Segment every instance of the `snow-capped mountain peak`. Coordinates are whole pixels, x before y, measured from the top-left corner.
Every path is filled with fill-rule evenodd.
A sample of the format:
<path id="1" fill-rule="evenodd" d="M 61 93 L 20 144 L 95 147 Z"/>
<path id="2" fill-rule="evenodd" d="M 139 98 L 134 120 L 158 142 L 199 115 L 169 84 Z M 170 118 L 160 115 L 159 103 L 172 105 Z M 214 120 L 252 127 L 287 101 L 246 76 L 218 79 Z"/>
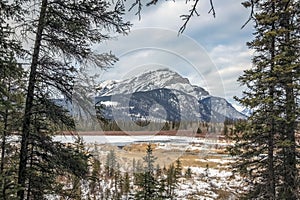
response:
<path id="1" fill-rule="evenodd" d="M 99 92 L 95 100 L 96 104 L 106 105 L 107 110 L 105 115 L 111 119 L 115 118 L 122 119 L 128 118 L 128 116 L 149 119 L 149 113 L 153 106 L 159 104 L 162 109 L 156 109 L 154 113 L 153 119 L 158 120 L 162 119 L 170 121 L 191 120 L 223 122 L 226 118 L 237 119 L 245 119 L 246 116 L 237 111 L 234 107 L 223 98 L 211 96 L 206 90 L 198 86 L 192 85 L 188 79 L 183 77 L 177 73 L 168 69 L 159 69 L 157 70 L 148 71 L 127 79 L 119 81 L 105 81 L 99 85 Z"/>
<path id="2" fill-rule="evenodd" d="M 181 76 L 175 72 L 165 68 L 166 69 L 160 69 L 152 71 L 148 71 L 131 78 L 126 79 L 122 81 L 106 81 L 100 84 L 99 89 L 99 96 L 108 96 L 118 94 L 131 94 L 135 92 L 149 91 L 152 90 L 162 88 L 177 90 L 184 92 L 190 95 L 195 96 L 198 100 L 209 95 L 207 91 L 200 87 L 191 84 L 188 79 Z"/>

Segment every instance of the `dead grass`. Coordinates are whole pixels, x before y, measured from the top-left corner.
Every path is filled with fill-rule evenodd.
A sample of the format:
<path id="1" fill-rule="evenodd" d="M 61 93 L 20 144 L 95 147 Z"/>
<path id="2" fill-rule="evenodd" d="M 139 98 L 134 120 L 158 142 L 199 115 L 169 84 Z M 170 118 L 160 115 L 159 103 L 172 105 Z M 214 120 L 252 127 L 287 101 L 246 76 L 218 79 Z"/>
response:
<path id="1" fill-rule="evenodd" d="M 213 149 L 212 151 L 219 154 L 228 154 L 226 151 L 226 149 Z"/>
<path id="2" fill-rule="evenodd" d="M 174 151 L 174 149 L 166 150 L 168 149 L 161 149 L 157 148 L 159 144 L 151 144 L 153 150 L 153 154 L 157 157 L 156 164 L 159 164 L 161 167 L 166 166 L 166 167 L 175 162 L 179 157 L 184 168 L 185 167 L 200 167 L 205 168 L 207 167 L 217 169 L 226 169 L 226 164 L 221 164 L 217 162 L 212 161 L 209 159 L 222 159 L 222 155 L 215 155 L 207 154 L 201 152 L 195 151 L 190 152 L 188 151 Z M 133 159 L 137 160 L 142 160 L 146 153 L 146 150 L 148 143 L 143 143 L 139 144 L 134 144 L 126 145 L 122 150 L 114 146 L 109 145 L 102 145 L 101 150 L 108 151 L 114 148 L 117 158 L 121 165 L 131 166 Z M 101 159 L 105 161 L 106 155 L 104 154 Z M 216 153 L 213 149 L 209 151 Z M 217 150 L 218 154 L 222 150 Z"/>
<path id="3" fill-rule="evenodd" d="M 191 155 L 187 154 L 180 157 L 180 159 L 182 162 L 183 166 L 188 167 L 198 167 L 207 168 L 205 167 L 214 168 L 219 168 L 221 167 L 219 163 L 210 161 L 209 160 L 205 161 L 203 159 L 199 160 L 199 156 L 197 155 Z M 217 158 L 215 157 L 209 156 L 209 158 Z"/>
<path id="4" fill-rule="evenodd" d="M 226 200 L 230 199 L 230 198 L 232 195 L 232 193 L 224 190 L 219 189 L 215 189 L 214 191 L 217 195 L 218 193 L 218 196 L 216 200 Z"/>
<path id="5" fill-rule="evenodd" d="M 146 152 L 146 151 L 148 144 L 146 143 L 142 143 L 138 144 L 132 144 L 124 146 L 123 149 L 124 151 L 137 152 Z M 156 144 L 150 144 L 152 149 L 155 149 L 158 145 Z"/>

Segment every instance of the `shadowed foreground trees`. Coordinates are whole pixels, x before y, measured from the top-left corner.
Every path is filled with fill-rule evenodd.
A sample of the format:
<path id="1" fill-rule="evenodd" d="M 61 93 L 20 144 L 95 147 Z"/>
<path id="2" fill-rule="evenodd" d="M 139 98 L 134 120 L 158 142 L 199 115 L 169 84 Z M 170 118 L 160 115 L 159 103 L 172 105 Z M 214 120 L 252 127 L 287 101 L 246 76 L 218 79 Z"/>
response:
<path id="1" fill-rule="evenodd" d="M 239 156 L 239 162 L 235 166 L 239 171 L 245 175 L 250 183 L 250 192 L 244 197 L 247 199 L 299 199 L 299 172 L 297 168 L 297 159 L 299 159 L 299 147 L 296 142 L 295 137 L 297 129 L 297 120 L 299 120 L 299 84 L 300 76 L 299 72 L 300 66 L 300 37 L 299 32 L 300 6 L 298 1 L 279 0 L 273 1 L 248 1 L 243 4 L 247 7 L 252 7 L 253 17 L 255 24 L 255 39 L 248 43 L 249 48 L 254 49 L 255 53 L 252 61 L 254 66 L 251 70 L 246 70 L 238 80 L 248 88 L 244 93 L 244 97 L 237 100 L 246 107 L 250 108 L 253 112 L 248 121 L 239 125 L 236 130 L 236 135 L 231 137 L 237 142 L 234 147 L 230 149 L 231 154 Z"/>
<path id="2" fill-rule="evenodd" d="M 60 193 L 62 189 L 56 179 L 56 175 L 71 174 L 82 178 L 87 172 L 87 157 L 84 152 L 61 143 L 52 141 L 52 135 L 64 130 L 75 130 L 75 124 L 69 113 L 49 99 L 63 96 L 67 99 L 76 101 L 73 91 L 74 84 L 84 66 L 93 66 L 104 68 L 109 66 L 116 61 L 115 55 L 107 53 L 95 53 L 92 49 L 92 45 L 110 39 L 110 33 L 126 33 L 130 25 L 121 18 L 124 13 L 123 5 L 117 1 L 113 6 L 105 1 L 65 1 L 43 0 L 41 1 L 0 1 L 1 27 L 1 95 L 1 113 L 2 155 L 3 172 L 5 157 L 5 137 L 9 133 L 12 122 L 16 131 L 21 133 L 20 155 L 18 164 L 13 166 L 18 167 L 17 174 L 18 191 L 18 199 L 42 199 L 47 195 Z M 22 124 L 14 123 L 8 115 L 15 105 L 12 100 L 11 91 L 10 85 L 15 84 L 15 88 L 19 87 L 18 82 L 9 82 L 9 76 L 16 80 L 21 80 L 25 82 L 22 92 L 25 96 L 25 103 L 21 104 L 19 120 Z M 27 77 L 18 73 L 24 69 L 29 72 Z M 16 57 L 18 52 L 22 52 L 18 58 L 23 64 L 18 65 Z M 12 24 L 13 27 L 9 27 L 5 24 Z M 15 38 L 19 41 L 14 41 L 10 38 Z M 14 66 L 19 66 L 20 71 Z M 2 129 L 2 118 L 4 125 Z M 14 194 L 10 199 L 15 198 Z"/>
<path id="3" fill-rule="evenodd" d="M 62 130 L 73 130 L 75 126 L 74 121 L 63 108 L 54 104 L 50 99 L 63 96 L 69 100 L 75 97 L 73 88 L 82 66 L 108 67 L 117 59 L 112 54 L 95 54 L 92 50 L 92 45 L 109 39 L 111 33 L 126 33 L 130 24 L 123 21 L 124 8 L 122 2 L 118 1 L 113 5 L 105 1 L 88 0 L 84 1 L 61 1 L 53 0 L 23 1 L 0 1 L 0 56 L 1 72 L 0 91 L 1 95 L 0 104 L 1 158 L 1 198 L 6 199 L 41 199 L 48 195 L 71 196 L 71 192 L 66 194 L 62 185 L 57 182 L 56 176 L 72 177 L 72 181 L 76 183 L 87 174 L 87 164 L 88 157 L 80 146 L 70 146 L 52 141 L 51 136 Z M 249 89 L 240 101 L 244 105 L 254 110 L 249 123 L 242 124 L 242 135 L 236 135 L 237 145 L 232 149 L 232 154 L 241 156 L 241 161 L 237 167 L 248 177 L 251 183 L 251 190 L 246 198 L 277 199 L 297 199 L 299 192 L 299 173 L 297 169 L 297 150 L 295 138 L 296 123 L 299 116 L 299 2 L 283 0 L 251 1 L 244 2 L 245 6 L 255 7 L 254 11 L 260 11 L 254 14 L 256 25 L 256 38 L 248 45 L 257 52 L 253 60 L 255 67 L 247 71 L 240 79 L 241 83 L 247 85 Z M 12 147 L 6 142 L 7 135 L 21 133 L 21 143 Z M 183 15 L 183 19 L 187 22 L 192 15 L 197 15 L 196 7 L 199 1 L 197 0 L 188 15 Z M 152 185 L 147 185 L 148 194 L 153 190 Z M 152 172 L 147 174 L 152 182 Z M 150 1 L 148 5 L 157 3 L 157 1 Z M 22 47 L 20 43 L 29 42 Z M 74 183 L 74 191 L 78 189 Z M 139 7 L 140 1 L 135 1 Z M 180 32 L 186 27 L 185 23 Z M 213 5 L 211 11 L 214 12 Z"/>
<path id="4" fill-rule="evenodd" d="M 151 144 L 148 144 L 146 151 L 146 155 L 143 158 L 145 166 L 143 172 L 137 174 L 137 183 L 136 185 L 140 188 L 135 195 L 136 199 L 140 199 L 149 200 L 156 199 L 158 198 L 157 187 L 158 184 L 156 179 L 154 175 L 155 169 L 154 165 L 157 158 L 153 155 Z"/>

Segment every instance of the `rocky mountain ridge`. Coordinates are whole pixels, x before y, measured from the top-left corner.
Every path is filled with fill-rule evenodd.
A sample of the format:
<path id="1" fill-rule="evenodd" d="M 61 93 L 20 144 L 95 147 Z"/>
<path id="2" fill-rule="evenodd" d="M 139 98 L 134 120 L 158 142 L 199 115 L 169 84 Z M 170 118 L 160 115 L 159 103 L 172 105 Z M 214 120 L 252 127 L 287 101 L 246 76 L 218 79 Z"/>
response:
<path id="1" fill-rule="evenodd" d="M 160 121 L 164 120 L 169 121 L 195 121 L 218 122 L 223 122 L 226 118 L 235 119 L 246 119 L 245 115 L 239 112 L 228 102 L 224 98 L 212 96 L 204 89 L 196 85 L 192 85 L 188 79 L 183 77 L 177 73 L 168 69 L 157 69 L 159 70 L 149 71 L 121 81 L 106 81 L 100 84 L 98 88 L 98 93 L 95 99 L 96 106 L 101 107 L 101 114 L 103 118 L 118 120 L 155 120 Z"/>

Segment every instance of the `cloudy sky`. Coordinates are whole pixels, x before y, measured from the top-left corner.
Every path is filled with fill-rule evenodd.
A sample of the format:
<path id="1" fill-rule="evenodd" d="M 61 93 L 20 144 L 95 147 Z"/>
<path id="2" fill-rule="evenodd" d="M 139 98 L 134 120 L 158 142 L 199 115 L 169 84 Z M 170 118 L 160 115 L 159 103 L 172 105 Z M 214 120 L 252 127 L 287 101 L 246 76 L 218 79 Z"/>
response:
<path id="1" fill-rule="evenodd" d="M 251 41 L 253 30 L 251 24 L 242 29 L 240 28 L 247 20 L 250 12 L 242 6 L 240 0 L 214 0 L 214 4 L 216 12 L 216 18 L 207 12 L 210 10 L 209 0 L 200 0 L 198 7 L 199 17 L 192 18 L 183 34 L 178 36 L 178 31 L 183 23 L 179 16 L 182 14 L 186 14 L 191 7 L 193 1 L 187 4 L 185 0 L 179 0 L 175 2 L 171 1 L 162 1 L 155 6 L 143 7 L 141 14 L 141 21 L 135 14 L 134 9 L 125 16 L 133 25 L 130 33 L 126 36 L 119 36 L 113 40 L 97 46 L 97 51 L 111 51 L 120 58 L 113 68 L 102 73 L 101 80 L 121 80 L 135 75 L 143 71 L 148 71 L 157 65 L 157 68 L 166 67 L 177 72 L 183 76 L 188 78 L 192 84 L 198 85 L 209 91 L 212 95 L 224 97 L 229 101 L 234 104 L 233 96 L 241 96 L 243 88 L 237 82 L 237 78 L 241 75 L 243 71 L 251 66 L 251 59 L 252 51 L 246 47 L 246 42 Z"/>

